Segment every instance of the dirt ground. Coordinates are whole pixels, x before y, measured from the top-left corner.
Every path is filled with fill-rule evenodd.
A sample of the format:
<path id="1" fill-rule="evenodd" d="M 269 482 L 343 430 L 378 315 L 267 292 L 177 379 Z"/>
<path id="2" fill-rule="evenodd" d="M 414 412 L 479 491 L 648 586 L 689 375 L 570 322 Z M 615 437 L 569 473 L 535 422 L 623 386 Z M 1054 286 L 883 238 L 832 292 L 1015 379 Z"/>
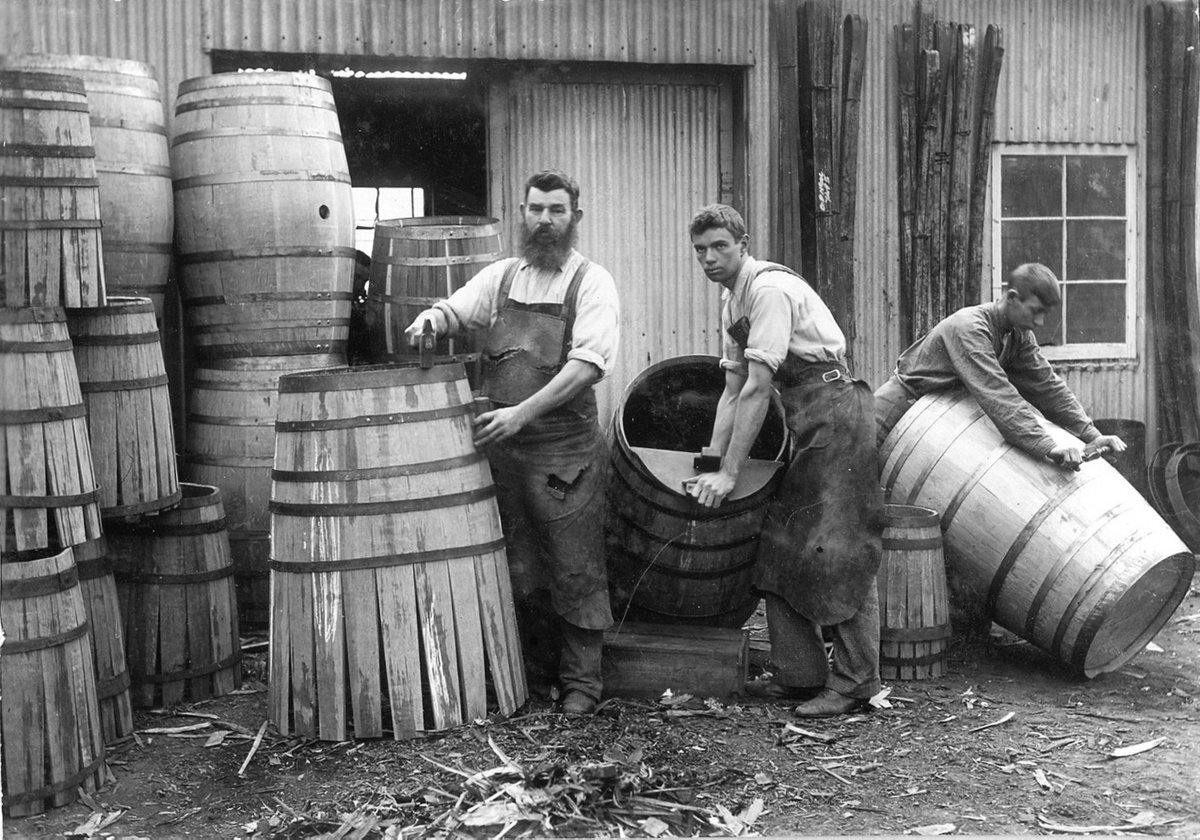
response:
<path id="1" fill-rule="evenodd" d="M 1087 681 L 1068 677 L 1049 657 L 1013 637 L 955 641 L 944 678 L 889 683 L 891 707 L 830 721 L 797 721 L 787 705 L 717 702 L 677 696 L 658 702 L 610 699 L 593 719 L 563 718 L 545 701 L 533 701 L 508 720 L 494 719 L 412 741 L 317 742 L 279 736 L 269 725 L 256 750 L 253 739 L 266 719 L 265 653 L 249 654 L 242 693 L 162 713 L 136 712 L 137 737 L 109 749 L 111 780 L 93 799 L 34 817 L 4 820 L 4 837 L 353 838 L 732 835 L 960 835 L 1117 834 L 1200 837 L 1200 591 L 1194 588 L 1152 646 L 1118 672 Z M 1122 757 L 1120 749 L 1150 744 L 1144 751 Z M 153 729 L 194 727 L 168 734 Z"/>

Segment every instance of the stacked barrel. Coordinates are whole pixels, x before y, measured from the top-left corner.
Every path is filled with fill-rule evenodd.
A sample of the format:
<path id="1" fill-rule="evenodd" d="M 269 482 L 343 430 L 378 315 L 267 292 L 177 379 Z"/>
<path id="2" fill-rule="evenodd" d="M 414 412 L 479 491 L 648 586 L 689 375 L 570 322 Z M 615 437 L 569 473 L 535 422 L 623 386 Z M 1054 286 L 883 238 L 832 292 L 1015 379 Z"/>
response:
<path id="1" fill-rule="evenodd" d="M 350 177 L 329 82 L 308 73 L 261 72 L 220 74 L 183 81 L 178 92 L 171 145 L 176 227 L 176 252 L 185 321 L 196 363 L 189 393 L 184 472 L 188 480 L 222 488 L 237 579 L 240 616 L 244 624 L 265 625 L 269 618 L 269 503 L 279 377 L 295 371 L 344 365 L 352 295 L 355 250 Z"/>

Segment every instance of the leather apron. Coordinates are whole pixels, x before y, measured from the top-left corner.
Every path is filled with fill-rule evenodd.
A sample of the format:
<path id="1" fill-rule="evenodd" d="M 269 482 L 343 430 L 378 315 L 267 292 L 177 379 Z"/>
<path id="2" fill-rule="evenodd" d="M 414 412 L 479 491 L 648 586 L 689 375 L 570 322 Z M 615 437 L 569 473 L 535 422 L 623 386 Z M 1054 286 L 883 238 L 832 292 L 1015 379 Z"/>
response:
<path id="1" fill-rule="evenodd" d="M 569 402 L 528 424 L 515 436 L 488 449 L 496 487 L 515 598 L 519 603 L 540 589 L 548 590 L 554 611 L 570 624 L 586 629 L 603 630 L 612 624 L 604 554 L 603 525 L 609 453 L 597 422 L 595 391 L 589 386 Z M 498 407 L 515 405 L 540 390 L 563 368 L 570 348 L 579 286 L 590 264 L 585 260 L 570 281 L 563 304 L 527 304 L 510 301 L 509 294 L 519 260 L 513 260 L 504 273 L 497 299 L 498 315 L 488 335 L 483 357 L 483 392 Z"/>

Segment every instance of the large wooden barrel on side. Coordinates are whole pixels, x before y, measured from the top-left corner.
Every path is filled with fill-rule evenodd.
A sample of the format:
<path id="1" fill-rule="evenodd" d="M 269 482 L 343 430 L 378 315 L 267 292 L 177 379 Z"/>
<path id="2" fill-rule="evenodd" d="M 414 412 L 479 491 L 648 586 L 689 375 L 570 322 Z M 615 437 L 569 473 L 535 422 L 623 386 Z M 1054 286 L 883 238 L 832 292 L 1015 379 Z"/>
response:
<path id="1" fill-rule="evenodd" d="M 165 707 L 222 696 L 239 687 L 241 679 L 241 654 L 231 558 L 219 488 L 183 483 L 183 499 L 174 509 L 108 525 L 108 537 L 122 611 L 134 705 L 140 708 Z"/>
<path id="2" fill-rule="evenodd" d="M 507 715 L 525 701 L 526 689 L 504 542 L 489 464 L 473 446 L 473 402 L 462 363 L 443 363 L 424 370 L 417 365 L 373 366 L 291 374 L 280 378 L 276 454 L 271 503 L 272 584 L 270 714 L 281 733 L 340 741 L 347 737 L 352 719 L 355 738 L 381 737 L 385 701 L 396 740 L 427 730 L 448 728 L 486 715 L 488 678 L 501 712 Z"/>
<path id="3" fill-rule="evenodd" d="M 6 554 L 0 565 L 0 620 L 6 637 L 0 647 L 0 690 L 4 694 L 0 712 L 4 815 L 25 816 L 77 801 L 80 790 L 94 794 L 105 778 L 104 753 L 88 624 L 72 550 L 67 548 L 49 556 L 15 561 Z"/>
<path id="4" fill-rule="evenodd" d="M 101 519 L 85 408 L 63 308 L 32 308 L 0 310 L 0 519 L 3 523 L 3 554 L 54 551 L 101 537 Z"/>
<path id="5" fill-rule="evenodd" d="M 4 254 L 0 279 L 0 305 L 11 307 L 96 306 L 104 304 L 105 289 L 102 261 L 99 187 L 87 98 L 82 80 L 58 74 L 0 70 L 0 254 Z"/>
<path id="6" fill-rule="evenodd" d="M 186 80 L 180 84 L 171 147 L 179 279 L 192 348 L 201 363 L 228 358 L 345 352 L 351 307 L 355 249 L 350 178 L 329 81 L 304 73 L 265 72 L 220 74 Z"/>
<path id="7" fill-rule="evenodd" d="M 883 557 L 877 577 L 880 623 L 880 676 L 884 679 L 913 680 L 937 677 L 945 674 L 945 660 L 951 634 L 948 594 L 939 514 L 932 509 L 909 505 L 887 504 L 885 508 L 884 530 L 882 539 Z"/>
<path id="8" fill-rule="evenodd" d="M 94 468 L 101 492 L 101 512 L 104 517 L 136 516 L 172 506 L 181 500 L 171 407 L 161 344 L 153 304 L 146 298 L 109 296 L 106 306 L 69 310 L 67 319 L 81 388 L 87 410 Z"/>
<path id="9" fill-rule="evenodd" d="M 617 614 L 630 620 L 740 627 L 756 608 L 759 598 L 751 589 L 751 574 L 767 503 L 781 479 L 789 441 L 781 403 L 774 399 L 732 495 L 716 510 L 701 506 L 683 490 L 682 481 L 696 474 L 694 459 L 709 443 L 718 400 L 724 388 L 725 377 L 717 357 L 698 355 L 669 359 L 645 369 L 628 385 L 613 418 L 613 472 L 608 496 L 607 543 L 610 588 Z"/>
<path id="10" fill-rule="evenodd" d="M 103 221 L 103 262 L 108 294 L 145 296 L 153 302 L 158 319 L 162 319 L 164 294 L 169 275 L 173 230 L 173 205 L 170 164 L 162 99 L 154 68 L 141 62 L 99 56 L 38 53 L 0 56 L 0 68 L 69 75 L 84 82 L 95 150 L 95 168 L 99 183 L 100 217 Z"/>
<path id="11" fill-rule="evenodd" d="M 378 361 L 413 359 L 418 353 L 410 346 L 404 331 L 420 312 L 462 287 L 476 272 L 503 256 L 500 225 L 497 219 L 476 217 L 425 217 L 379 221 L 375 228 L 365 317 L 371 341 L 373 357 Z M 438 340 L 436 353 L 441 356 L 469 353 L 476 349 L 468 337 L 443 337 Z"/>
<path id="12" fill-rule="evenodd" d="M 275 432 L 279 377 L 302 370 L 327 368 L 344 365 L 344 358 L 334 355 L 267 357 L 223 361 L 222 366 L 195 368 L 189 397 L 186 445 L 180 469 L 186 481 L 221 488 L 236 580 L 239 617 L 243 627 L 267 628 L 270 611 L 269 560 L 271 471 L 275 453 Z"/>
<path id="13" fill-rule="evenodd" d="M 107 540 L 100 538 L 75 547 L 74 551 L 81 591 L 89 621 L 91 646 L 96 676 L 96 693 L 99 706 L 100 722 L 105 744 L 110 745 L 130 734 L 133 728 L 129 673 L 126 660 L 124 628 L 112 565 L 109 558 Z"/>
<path id="14" fill-rule="evenodd" d="M 957 391 L 922 397 L 893 428 L 881 448 L 882 480 L 892 503 L 923 505 L 941 512 L 947 560 L 979 595 L 993 620 L 1088 677 L 1115 670 L 1135 656 L 1162 627 L 1188 591 L 1194 570 L 1194 557 L 1181 540 L 1130 484 L 1103 460 L 1087 462 L 1076 473 L 1033 458 L 1007 443 L 968 393 Z M 1072 435 L 1045 420 L 1046 431 L 1059 443 L 1079 443 Z"/>

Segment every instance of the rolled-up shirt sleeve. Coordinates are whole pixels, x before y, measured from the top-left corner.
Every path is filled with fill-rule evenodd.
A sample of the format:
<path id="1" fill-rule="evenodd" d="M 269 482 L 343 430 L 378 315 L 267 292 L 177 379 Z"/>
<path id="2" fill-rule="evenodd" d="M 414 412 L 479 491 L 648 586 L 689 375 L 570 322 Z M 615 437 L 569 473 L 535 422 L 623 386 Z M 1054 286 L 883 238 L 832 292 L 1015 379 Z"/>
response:
<path id="1" fill-rule="evenodd" d="M 602 378 L 611 372 L 620 342 L 619 301 L 616 285 L 610 273 L 602 267 L 593 263 L 580 283 L 578 293 L 571 345 L 566 358 L 587 362 L 599 369 Z"/>
<path id="2" fill-rule="evenodd" d="M 748 295 L 750 330 L 744 355 L 746 361 L 757 361 L 767 366 L 774 374 L 786 358 L 793 329 L 792 316 L 792 303 L 782 288 L 761 281 L 751 289 Z"/>

